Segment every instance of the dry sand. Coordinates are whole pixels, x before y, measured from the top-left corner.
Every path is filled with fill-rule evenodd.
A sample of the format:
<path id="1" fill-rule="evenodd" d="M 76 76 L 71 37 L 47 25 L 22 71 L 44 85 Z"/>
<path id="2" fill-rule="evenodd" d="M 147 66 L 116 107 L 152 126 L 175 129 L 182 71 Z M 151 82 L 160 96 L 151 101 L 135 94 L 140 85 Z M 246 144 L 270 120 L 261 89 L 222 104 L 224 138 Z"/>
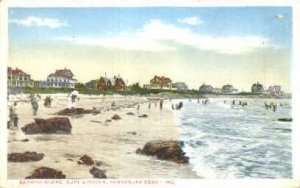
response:
<path id="1" fill-rule="evenodd" d="M 146 98 L 135 96 L 103 96 L 81 95 L 76 107 L 90 109 L 94 107 L 98 108 L 102 108 L 102 112 L 96 115 L 88 114 L 81 116 L 69 117 L 72 125 L 72 134 L 48 134 L 26 135 L 20 130 L 8 130 L 8 153 L 17 152 L 33 151 L 45 154 L 44 160 L 33 162 L 16 163 L 8 162 L 8 179 L 22 179 L 30 174 L 38 167 L 44 166 L 61 170 L 66 174 L 67 178 L 93 178 L 89 172 L 90 166 L 78 165 L 77 162 L 81 156 L 86 154 L 103 163 L 99 168 L 107 170 L 106 175 L 110 178 L 198 178 L 188 165 L 181 165 L 166 161 L 157 160 L 157 158 L 135 154 L 136 148 L 143 147 L 146 142 L 156 139 L 173 139 L 177 140 L 179 137 L 178 129 L 173 117 L 169 101 L 165 100 L 163 109 L 159 110 L 159 102 L 156 108 L 153 103 L 150 110 L 148 107 L 148 102 Z M 18 101 L 17 110 L 20 127 L 32 122 L 36 118 L 32 114 L 31 105 L 26 95 L 11 96 L 10 101 Z M 67 95 L 63 94 L 51 95 L 54 100 L 51 108 L 44 108 L 43 102 L 46 95 L 42 95 L 42 99 L 39 103 L 38 118 L 47 118 L 54 117 L 54 113 L 67 107 Z M 122 120 L 113 120 L 107 123 L 105 121 L 111 118 L 114 114 L 118 114 Z M 137 106 L 130 108 L 125 106 L 136 103 L 140 103 L 140 108 L 137 112 Z M 120 109 L 110 110 L 112 101 L 115 101 L 118 108 Z M 143 114 L 147 114 L 148 118 L 141 118 L 137 116 Z M 30 142 L 24 142 L 18 141 L 27 138 Z M 136 115 L 127 115 L 128 112 L 132 112 Z M 136 132 L 136 135 L 131 134 L 127 132 Z"/>

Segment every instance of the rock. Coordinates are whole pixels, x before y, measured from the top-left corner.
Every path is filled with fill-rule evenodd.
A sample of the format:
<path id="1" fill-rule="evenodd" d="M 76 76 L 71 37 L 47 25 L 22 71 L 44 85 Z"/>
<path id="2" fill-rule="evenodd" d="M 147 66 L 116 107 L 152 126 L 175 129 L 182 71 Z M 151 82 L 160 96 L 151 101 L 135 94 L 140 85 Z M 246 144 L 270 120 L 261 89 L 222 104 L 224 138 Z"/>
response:
<path id="1" fill-rule="evenodd" d="M 95 115 L 100 114 L 101 113 L 101 109 L 99 109 L 95 107 L 93 107 L 92 114 Z"/>
<path id="2" fill-rule="evenodd" d="M 97 123 L 101 123 L 101 121 L 94 120 L 90 120 L 90 122 Z"/>
<path id="3" fill-rule="evenodd" d="M 46 167 L 41 167 L 37 169 L 29 176 L 25 177 L 25 179 L 64 179 L 66 178 L 66 174 L 65 176 L 62 171 Z"/>
<path id="4" fill-rule="evenodd" d="M 137 117 L 143 118 L 147 118 L 149 116 L 147 114 L 143 114 Z"/>
<path id="5" fill-rule="evenodd" d="M 292 118 L 279 118 L 278 121 L 285 122 L 292 122 Z"/>
<path id="6" fill-rule="evenodd" d="M 92 167 L 89 172 L 93 175 L 94 178 L 97 178 L 106 179 L 107 177 L 105 173 L 105 171 L 95 167 Z"/>
<path id="7" fill-rule="evenodd" d="M 90 157 L 86 155 L 83 156 L 79 159 L 78 164 L 83 164 L 88 165 L 91 166 L 89 165 L 94 165 L 94 162 L 91 157 Z"/>
<path id="8" fill-rule="evenodd" d="M 122 118 L 118 115 L 116 114 L 110 119 L 116 120 L 120 120 Z"/>
<path id="9" fill-rule="evenodd" d="M 36 118 L 34 123 L 31 123 L 26 125 L 22 128 L 20 129 L 26 134 L 44 134 L 63 133 L 71 133 L 71 131 L 72 127 L 69 119 L 65 117 L 53 117 L 55 118 L 46 119 L 42 119 Z"/>
<path id="10" fill-rule="evenodd" d="M 135 115 L 135 114 L 131 112 L 129 112 L 125 114 L 129 115 Z"/>
<path id="11" fill-rule="evenodd" d="M 130 134 L 134 135 L 138 134 L 134 131 L 130 131 L 132 132 L 127 132 L 127 134 Z"/>
<path id="12" fill-rule="evenodd" d="M 95 165 L 97 166 L 101 166 L 103 163 L 100 161 L 94 161 Z"/>
<path id="13" fill-rule="evenodd" d="M 185 164 L 189 162 L 189 158 L 185 156 L 185 152 L 182 151 L 181 147 L 183 146 L 183 142 L 173 140 L 165 141 L 159 140 L 155 140 L 153 141 L 147 142 L 143 148 L 143 149 L 138 148 L 136 151 L 137 154 L 142 154 L 146 155 L 155 156 L 159 159 L 163 160 L 167 160 L 181 164 Z"/>
<path id="14" fill-rule="evenodd" d="M 108 123 L 106 122 L 112 122 L 110 121 L 112 120 L 108 119 L 104 122 Z"/>
<path id="15" fill-rule="evenodd" d="M 30 140 L 28 139 L 23 139 L 20 141 L 24 142 L 28 142 Z"/>
<path id="16" fill-rule="evenodd" d="M 89 109 L 77 108 L 67 108 L 65 109 L 60 111 L 56 113 L 57 115 L 72 116 L 82 114 L 89 114 L 93 113 L 93 110 Z"/>
<path id="17" fill-rule="evenodd" d="M 11 162 L 24 162 L 35 161 L 39 161 L 43 159 L 44 155 L 43 153 L 39 154 L 35 152 L 25 152 L 23 153 L 14 153 L 8 154 L 8 161 Z"/>

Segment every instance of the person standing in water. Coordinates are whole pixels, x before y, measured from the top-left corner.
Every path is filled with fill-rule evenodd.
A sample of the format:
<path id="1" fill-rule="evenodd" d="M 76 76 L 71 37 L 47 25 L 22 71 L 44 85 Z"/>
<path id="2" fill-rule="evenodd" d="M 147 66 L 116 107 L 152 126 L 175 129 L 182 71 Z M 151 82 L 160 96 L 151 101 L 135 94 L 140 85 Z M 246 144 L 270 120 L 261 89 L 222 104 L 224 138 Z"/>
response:
<path id="1" fill-rule="evenodd" d="M 163 106 L 163 100 L 161 100 L 160 103 L 160 110 L 162 110 Z"/>

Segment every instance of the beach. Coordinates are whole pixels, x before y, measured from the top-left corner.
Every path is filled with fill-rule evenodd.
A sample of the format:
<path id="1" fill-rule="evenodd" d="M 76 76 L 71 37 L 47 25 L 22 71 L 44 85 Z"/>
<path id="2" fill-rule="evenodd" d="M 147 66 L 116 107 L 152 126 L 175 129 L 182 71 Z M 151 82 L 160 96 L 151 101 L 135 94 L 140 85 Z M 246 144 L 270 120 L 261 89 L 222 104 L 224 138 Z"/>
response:
<path id="1" fill-rule="evenodd" d="M 66 175 L 66 178 L 93 178 L 93 175 L 89 173 L 90 166 L 76 164 L 82 155 L 89 155 L 92 159 L 101 163 L 100 168 L 106 171 L 107 178 L 199 178 L 189 164 L 179 164 L 163 160 L 159 160 L 155 157 L 136 154 L 136 150 L 143 147 L 148 141 L 155 140 L 179 140 L 179 135 L 178 126 L 175 121 L 169 100 L 164 100 L 164 104 L 162 110 L 159 109 L 159 101 L 156 106 L 152 102 L 150 110 L 148 107 L 149 102 L 147 98 L 138 96 L 102 95 L 80 95 L 75 107 L 87 109 L 97 109 L 101 113 L 78 115 L 68 117 L 72 126 L 71 134 L 41 134 L 25 135 L 20 129 L 27 124 L 34 122 L 34 118 L 44 118 L 59 117 L 55 113 L 68 107 L 67 94 L 54 94 L 50 96 L 53 100 L 51 108 L 47 108 L 43 105 L 46 95 L 41 95 L 37 116 L 33 116 L 32 109 L 28 95 L 18 95 L 10 96 L 9 104 L 17 101 L 17 112 L 19 119 L 19 130 L 8 130 L 8 153 L 22 153 L 28 151 L 45 154 L 43 160 L 32 162 L 8 162 L 8 179 L 22 179 L 31 174 L 36 169 L 43 166 L 60 170 Z M 122 118 L 118 120 L 110 120 L 116 114 Z M 148 117 L 138 117 L 144 114 Z M 115 106 L 110 105 L 115 101 Z M 21 141 L 28 138 L 27 142 Z M 128 115 L 129 111 L 134 114 Z"/>

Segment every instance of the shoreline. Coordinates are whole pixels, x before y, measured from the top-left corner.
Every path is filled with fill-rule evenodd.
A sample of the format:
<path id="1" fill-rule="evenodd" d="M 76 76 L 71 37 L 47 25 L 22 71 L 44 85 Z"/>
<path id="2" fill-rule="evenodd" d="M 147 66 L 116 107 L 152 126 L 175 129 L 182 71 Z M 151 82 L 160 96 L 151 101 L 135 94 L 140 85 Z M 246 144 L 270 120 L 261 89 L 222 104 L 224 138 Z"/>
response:
<path id="1" fill-rule="evenodd" d="M 32 151 L 45 154 L 45 158 L 40 161 L 34 162 L 16 163 L 8 162 L 8 179 L 22 179 L 26 176 L 30 175 L 35 169 L 41 166 L 45 166 L 63 171 L 68 178 L 93 178 L 89 171 L 90 167 L 79 165 L 77 163 L 78 159 L 84 155 L 88 155 L 95 160 L 103 162 L 100 168 L 106 170 L 107 178 L 188 178 L 200 178 L 192 169 L 191 165 L 180 165 L 172 162 L 159 160 L 154 157 L 140 155 L 135 153 L 136 149 L 144 146 L 148 141 L 155 140 L 179 140 L 178 126 L 175 122 L 173 113 L 169 107 L 171 105 L 169 101 L 165 99 L 163 109 L 159 110 L 159 104 L 153 104 L 149 110 L 147 97 L 113 95 L 99 96 L 81 95 L 78 103 L 75 107 L 90 109 L 94 107 L 101 109 L 101 113 L 96 115 L 88 114 L 81 116 L 69 117 L 73 128 L 71 134 L 48 134 L 26 135 L 20 130 L 23 125 L 33 122 L 34 117 L 32 114 L 30 103 L 25 94 L 13 97 L 9 102 L 18 101 L 17 111 L 19 118 L 19 131 L 8 130 L 8 153 L 19 152 Z M 51 95 L 54 99 L 52 108 L 46 108 L 42 105 L 44 100 L 39 101 L 39 110 L 36 118 L 49 118 L 55 116 L 52 114 L 67 107 L 67 103 L 66 94 Z M 109 122 L 105 121 L 111 118 L 114 114 L 118 114 L 122 119 Z M 118 108 L 112 109 L 110 106 L 114 100 Z M 137 115 L 147 114 L 147 118 L 141 118 Z M 139 103 L 141 108 L 137 110 L 136 105 L 130 106 Z M 18 141 L 26 138 L 30 140 L 27 142 Z M 134 113 L 134 115 L 127 115 L 128 111 Z M 47 96 L 47 95 L 41 94 L 43 100 Z M 131 169 L 139 169 L 134 171 Z"/>

